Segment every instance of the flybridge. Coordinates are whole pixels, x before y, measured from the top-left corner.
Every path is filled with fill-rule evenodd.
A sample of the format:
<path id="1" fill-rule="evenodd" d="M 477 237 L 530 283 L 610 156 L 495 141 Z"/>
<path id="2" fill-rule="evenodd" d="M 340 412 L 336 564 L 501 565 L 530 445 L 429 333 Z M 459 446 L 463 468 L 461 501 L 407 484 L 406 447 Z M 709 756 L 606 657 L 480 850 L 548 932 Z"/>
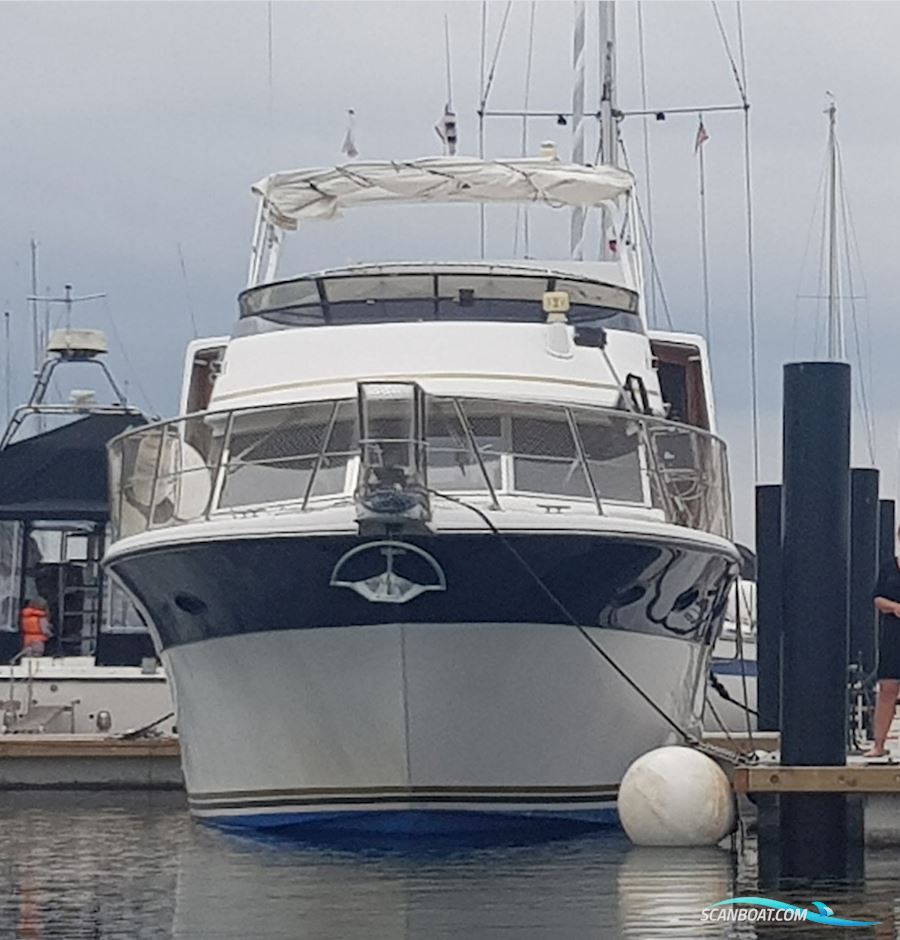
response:
<path id="1" fill-rule="evenodd" d="M 260 200 L 255 229 L 248 282 L 250 287 L 274 277 L 283 230 L 295 230 L 302 221 L 336 219 L 345 209 L 378 204 L 437 204 L 482 203 L 517 204 L 540 203 L 558 208 L 565 207 L 587 208 L 612 204 L 632 190 L 634 181 L 630 173 L 616 167 L 563 164 L 549 147 L 541 157 L 506 160 L 483 160 L 465 157 L 433 157 L 414 160 L 351 164 L 327 169 L 296 170 L 272 174 L 251 187 Z"/>

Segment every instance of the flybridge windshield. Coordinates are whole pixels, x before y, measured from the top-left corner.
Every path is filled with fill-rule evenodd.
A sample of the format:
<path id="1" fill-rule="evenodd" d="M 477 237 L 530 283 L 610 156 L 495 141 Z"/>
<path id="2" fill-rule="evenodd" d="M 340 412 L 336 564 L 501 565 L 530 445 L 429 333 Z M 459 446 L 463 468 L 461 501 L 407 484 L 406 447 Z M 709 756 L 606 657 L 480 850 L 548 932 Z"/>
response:
<path id="1" fill-rule="evenodd" d="M 570 297 L 569 321 L 601 324 L 607 328 L 638 332 L 643 329 L 637 311 L 637 294 L 626 289 L 562 276 L 419 271 L 411 273 L 364 273 L 349 275 L 312 277 L 251 288 L 239 297 L 241 318 L 256 317 L 285 326 L 309 326 L 434 320 L 544 322 L 542 299 L 546 291 L 566 291 Z"/>

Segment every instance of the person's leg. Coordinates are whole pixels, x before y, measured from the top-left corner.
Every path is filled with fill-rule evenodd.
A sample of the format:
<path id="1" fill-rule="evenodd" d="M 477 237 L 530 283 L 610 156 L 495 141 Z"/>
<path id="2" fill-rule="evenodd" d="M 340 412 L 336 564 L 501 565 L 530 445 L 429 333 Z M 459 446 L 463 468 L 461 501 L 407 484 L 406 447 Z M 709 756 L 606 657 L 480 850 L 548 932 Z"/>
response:
<path id="1" fill-rule="evenodd" d="M 876 706 L 874 716 L 874 726 L 873 747 L 868 751 L 866 756 L 884 756 L 887 752 L 885 748 L 885 744 L 895 712 L 898 695 L 900 691 L 900 680 L 892 679 L 880 679 L 878 685 L 878 690 Z"/>

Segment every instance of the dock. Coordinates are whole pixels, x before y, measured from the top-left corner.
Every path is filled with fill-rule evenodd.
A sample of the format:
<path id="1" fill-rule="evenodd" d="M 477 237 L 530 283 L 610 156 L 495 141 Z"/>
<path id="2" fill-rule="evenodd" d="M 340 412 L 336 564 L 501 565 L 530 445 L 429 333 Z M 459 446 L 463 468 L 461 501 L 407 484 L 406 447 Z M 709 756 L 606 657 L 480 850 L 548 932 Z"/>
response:
<path id="1" fill-rule="evenodd" d="M 0 790 L 69 789 L 100 790 L 180 790 L 184 787 L 180 762 L 179 739 L 171 737 L 129 739 L 94 735 L 51 734 L 29 735 L 0 735 Z"/>
<path id="2" fill-rule="evenodd" d="M 849 763 L 845 766 L 783 766 L 776 764 L 764 764 L 737 767 L 734 772 L 733 781 L 735 792 L 748 794 L 823 793 L 900 795 L 900 764 L 859 764 Z M 898 811 L 897 828 L 900 833 L 900 811 Z"/>
<path id="3" fill-rule="evenodd" d="M 780 748 L 779 732 L 754 732 L 752 738 L 744 734 L 704 734 L 703 742 L 740 754 L 769 752 L 772 757 L 764 757 L 756 763 L 733 766 L 723 765 L 731 780 L 733 789 L 738 796 L 742 816 L 752 819 L 766 799 L 788 794 L 835 794 L 859 798 L 862 808 L 863 839 L 867 845 L 900 845 L 900 763 L 869 762 L 862 756 L 850 755 L 843 766 L 824 765 L 800 766 L 783 765 L 772 759 Z"/>

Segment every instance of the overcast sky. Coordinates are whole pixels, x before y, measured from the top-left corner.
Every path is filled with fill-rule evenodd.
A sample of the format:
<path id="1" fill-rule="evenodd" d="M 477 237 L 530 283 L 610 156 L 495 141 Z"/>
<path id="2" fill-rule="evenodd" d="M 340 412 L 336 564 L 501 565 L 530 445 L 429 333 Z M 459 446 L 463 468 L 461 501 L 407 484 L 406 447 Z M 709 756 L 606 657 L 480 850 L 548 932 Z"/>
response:
<path id="1" fill-rule="evenodd" d="M 107 292 L 109 300 L 80 308 L 75 322 L 113 332 L 112 364 L 139 404 L 163 415 L 176 409 L 184 344 L 193 335 L 191 312 L 201 335 L 228 333 L 235 319 L 235 295 L 243 287 L 253 212 L 249 184 L 274 169 L 339 162 L 347 108 L 355 108 L 360 159 L 421 156 L 437 152 L 434 124 L 445 101 L 444 14 L 451 25 L 453 103 L 459 115 L 461 153 L 476 153 L 481 7 L 480 2 L 274 2 L 271 83 L 268 58 L 269 3 L 261 2 L 0 2 L 0 302 L 11 314 L 14 404 L 26 395 L 30 381 L 29 238 L 40 243 L 40 290 L 57 294 L 68 281 L 78 293 Z M 819 180 L 826 151 L 825 91 L 836 95 L 844 170 L 863 266 L 853 268 L 857 315 L 874 415 L 883 494 L 896 495 L 900 328 L 896 311 L 897 217 L 900 212 L 899 7 L 897 3 L 749 2 L 743 8 L 751 104 L 763 482 L 779 474 L 782 363 L 823 353 L 822 303 L 796 299 L 819 291 Z M 741 116 L 710 113 L 705 117 L 714 372 L 720 428 L 731 449 L 738 535 L 752 538 L 752 462 Z M 673 116 L 649 126 L 655 250 L 675 328 L 698 331 L 702 325 L 696 157 L 692 153 L 698 118 Z M 366 211 L 295 235 L 288 258 L 297 272 L 356 260 L 478 257 L 477 209 Z M 648 104 L 654 108 L 711 106 L 739 101 L 710 2 L 643 3 Z M 536 110 L 570 109 L 572 3 L 536 3 L 530 105 Z M 516 0 L 502 46 L 489 106 L 516 110 L 523 105 L 531 3 Z M 618 3 L 618 100 L 624 110 L 641 107 L 636 4 Z M 534 213 L 535 249 L 563 258 L 565 220 L 549 210 Z M 487 124 L 487 153 L 498 157 L 519 153 L 518 123 L 498 119 Z M 488 256 L 511 258 L 515 239 L 509 213 L 489 217 Z M 545 119 L 529 126 L 529 150 L 551 138 L 566 156 L 572 130 Z M 641 119 L 628 118 L 623 127 L 633 168 L 644 183 Z M 588 103 L 597 100 L 596 34 L 589 10 Z M 488 51 L 492 54 L 506 2 L 489 3 Z M 718 9 L 737 53 L 736 6 L 722 1 Z M 857 408 L 854 462 L 869 464 Z"/>

